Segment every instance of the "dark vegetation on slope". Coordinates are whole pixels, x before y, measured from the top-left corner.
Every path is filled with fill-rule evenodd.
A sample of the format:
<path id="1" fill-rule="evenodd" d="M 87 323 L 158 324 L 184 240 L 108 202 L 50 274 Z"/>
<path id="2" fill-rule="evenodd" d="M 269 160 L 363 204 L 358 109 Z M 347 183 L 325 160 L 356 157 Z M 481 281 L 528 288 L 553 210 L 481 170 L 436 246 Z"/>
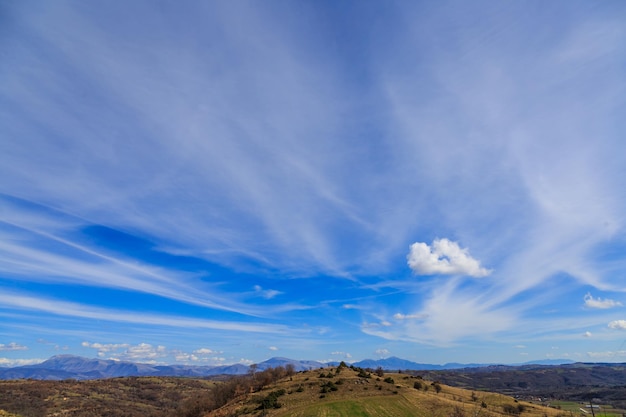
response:
<path id="1" fill-rule="evenodd" d="M 493 366 L 455 370 L 437 371 L 411 371 L 412 374 L 420 375 L 425 378 L 436 379 L 445 384 L 457 387 L 495 392 L 520 398 L 542 397 L 548 399 L 553 399 L 579 401 L 600 400 L 620 408 L 626 408 L 626 364 L 600 363 L 577 363 L 557 366 L 546 366 L 530 365 L 513 367 L 509 366 Z"/>
<path id="2" fill-rule="evenodd" d="M 141 416 L 156 417 L 172 416 L 179 407 L 180 403 L 204 394 L 216 384 L 212 381 L 195 379 L 164 377 L 126 377 L 102 380 L 79 381 L 75 380 L 53 381 L 20 380 L 12 381 L 0 381 L 0 409 L 26 417 L 42 417 L 50 415 L 59 415 L 73 417 L 109 416 L 114 417 L 137 417 Z"/>
<path id="3" fill-rule="evenodd" d="M 259 390 L 281 378 L 291 375 L 295 372 L 290 365 L 286 367 L 278 367 L 242 376 L 224 376 L 210 380 L 206 379 L 167 377 L 126 377 L 81 381 L 75 380 L 51 381 L 29 380 L 0 381 L 0 409 L 26 417 L 42 417 L 50 415 L 60 415 L 70 417 L 94 417 L 98 416 L 119 417 L 197 417 L 222 406 L 236 396 L 248 392 Z"/>

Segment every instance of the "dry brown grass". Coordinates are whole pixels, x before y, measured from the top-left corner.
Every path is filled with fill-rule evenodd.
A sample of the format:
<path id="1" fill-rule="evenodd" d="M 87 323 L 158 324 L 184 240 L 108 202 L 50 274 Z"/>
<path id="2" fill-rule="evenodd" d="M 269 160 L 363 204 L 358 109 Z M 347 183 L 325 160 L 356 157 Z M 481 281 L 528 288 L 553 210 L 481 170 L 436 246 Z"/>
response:
<path id="1" fill-rule="evenodd" d="M 68 380 L 64 381 L 38 381 L 34 380 L 0 381 L 0 409 L 13 413 L 22 417 L 43 417 L 52 416 L 75 417 L 101 416 L 122 417 L 168 417 L 176 414 L 180 404 L 190 398 L 203 396 L 214 386 L 216 382 L 194 379 L 160 377 L 156 378 L 148 377 L 136 378 L 135 377 L 85 381 Z"/>
<path id="2" fill-rule="evenodd" d="M 423 386 L 429 387 L 427 391 L 415 389 L 414 384 L 418 379 L 412 376 L 396 373 L 385 373 L 384 377 L 378 377 L 374 374 L 369 378 L 359 377 L 357 371 L 347 368 L 336 374 L 336 367 L 322 370 L 303 372 L 282 380 L 256 393 L 241 396 L 227 405 L 206 415 L 208 417 L 257 416 L 263 415 L 276 417 L 299 416 L 303 417 L 326 416 L 368 416 L 413 417 L 417 416 L 452 417 L 484 417 L 509 416 L 504 407 L 517 411 L 523 409 L 520 415 L 526 417 L 557 417 L 561 411 L 515 400 L 501 394 L 477 392 L 441 385 L 441 391 L 437 393 L 431 381 L 421 381 Z M 280 408 L 262 410 L 258 408 L 262 399 L 275 390 L 284 390 L 285 394 L 279 397 Z M 335 391 L 322 392 L 322 386 L 330 381 L 337 387 Z M 330 370 L 334 376 L 330 378 L 319 378 L 319 374 L 328 374 Z M 393 378 L 393 383 L 384 382 L 387 377 Z"/>

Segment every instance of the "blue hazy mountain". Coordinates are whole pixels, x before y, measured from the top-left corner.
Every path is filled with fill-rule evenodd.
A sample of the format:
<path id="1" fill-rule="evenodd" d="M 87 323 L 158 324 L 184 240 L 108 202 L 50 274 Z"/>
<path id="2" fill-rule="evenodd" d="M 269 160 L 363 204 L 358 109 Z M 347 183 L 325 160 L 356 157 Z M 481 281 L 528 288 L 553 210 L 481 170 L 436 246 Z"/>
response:
<path id="1" fill-rule="evenodd" d="M 114 360 L 93 359 L 70 355 L 58 355 L 38 364 L 9 368 L 0 368 L 0 379 L 26 379 L 51 380 L 74 379 L 82 380 L 132 376 L 165 376 L 206 377 L 220 375 L 241 375 L 250 372 L 250 366 L 240 364 L 217 366 L 170 365 L 157 365 Z M 492 364 L 465 364 L 453 363 L 442 365 L 438 365 L 418 363 L 395 357 L 375 360 L 368 359 L 351 364 L 358 367 L 375 369 L 379 367 L 385 370 L 444 370 L 483 367 L 488 367 Z M 269 368 L 292 365 L 296 371 L 317 369 L 327 366 L 338 365 L 334 363 L 325 363 L 309 360 L 297 360 L 279 357 L 275 357 L 257 364 L 257 370 L 262 371 Z M 528 362 L 524 364 L 555 365 L 573 363 L 567 360 L 541 360 Z"/>

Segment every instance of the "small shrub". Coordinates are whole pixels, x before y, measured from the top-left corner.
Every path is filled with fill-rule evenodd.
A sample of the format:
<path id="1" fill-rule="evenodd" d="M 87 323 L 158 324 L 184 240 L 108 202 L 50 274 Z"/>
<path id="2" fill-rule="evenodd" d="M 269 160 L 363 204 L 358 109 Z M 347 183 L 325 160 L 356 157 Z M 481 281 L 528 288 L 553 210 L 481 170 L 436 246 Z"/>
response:
<path id="1" fill-rule="evenodd" d="M 262 410 L 274 408 L 279 408 L 283 405 L 277 402 L 278 398 L 279 397 L 286 394 L 286 391 L 283 389 L 279 389 L 281 390 L 273 391 L 267 395 L 267 396 L 260 400 L 260 404 L 257 410 Z"/>
<path id="2" fill-rule="evenodd" d="M 336 391 L 339 389 L 338 388 L 335 383 L 331 382 L 333 381 L 329 381 L 325 383 L 324 383 L 320 386 L 321 388 L 320 392 L 323 393 L 327 393 L 332 391 Z"/>
<path id="3" fill-rule="evenodd" d="M 519 407 L 511 404 L 506 404 L 502 406 L 504 412 L 511 415 L 519 415 L 520 413 Z"/>

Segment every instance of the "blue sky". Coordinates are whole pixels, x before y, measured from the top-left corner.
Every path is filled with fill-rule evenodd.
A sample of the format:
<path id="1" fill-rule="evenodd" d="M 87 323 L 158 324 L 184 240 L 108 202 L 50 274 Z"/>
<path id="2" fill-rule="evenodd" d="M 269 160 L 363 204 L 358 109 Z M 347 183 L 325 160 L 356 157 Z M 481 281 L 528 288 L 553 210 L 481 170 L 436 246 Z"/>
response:
<path id="1" fill-rule="evenodd" d="M 419 362 L 519 362 L 557 357 L 585 361 L 626 361 L 626 138 L 626 4 L 620 1 L 432 2 L 372 1 L 160 2 L 135 0 L 128 2 L 64 1 L 14 1 L 0 5 L 0 366 L 30 363 L 61 353 L 149 362 L 211 365 L 258 362 L 273 356 L 320 360 L 355 360 L 396 356 Z"/>

